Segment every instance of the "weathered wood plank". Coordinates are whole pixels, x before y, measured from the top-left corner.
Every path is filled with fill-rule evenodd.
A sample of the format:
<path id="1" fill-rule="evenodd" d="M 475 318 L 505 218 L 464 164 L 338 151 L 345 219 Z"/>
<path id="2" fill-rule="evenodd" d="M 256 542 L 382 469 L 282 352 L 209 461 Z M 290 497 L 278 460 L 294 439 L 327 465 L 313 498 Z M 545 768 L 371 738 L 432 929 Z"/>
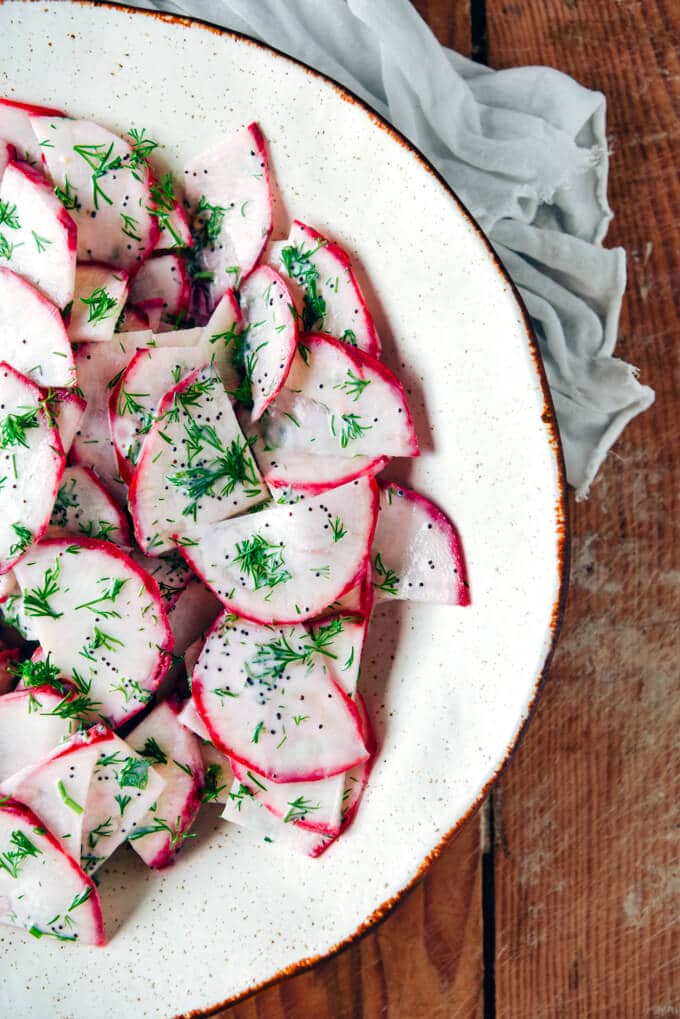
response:
<path id="1" fill-rule="evenodd" d="M 572 584 L 566 618 L 551 677 L 524 742 L 496 792 L 496 997 L 498 1017 L 680 1016 L 680 872 L 678 858 L 680 772 L 677 737 L 680 721 L 677 644 L 680 597 L 676 463 L 678 446 L 678 365 L 673 342 L 678 329 L 680 193 L 679 57 L 680 7 L 663 0 L 592 0 L 587 4 L 574 0 L 487 0 L 490 63 L 495 67 L 537 62 L 554 65 L 607 94 L 612 162 L 610 196 L 617 214 L 608 241 L 629 250 L 629 285 L 621 327 L 620 353 L 640 367 L 643 379 L 657 388 L 657 405 L 628 428 L 594 486 L 590 502 L 575 506 Z"/>
<path id="2" fill-rule="evenodd" d="M 471 25 L 470 4 L 469 0 L 413 0 L 414 5 L 428 24 L 441 43 L 466 55 L 470 55 L 471 43 Z"/>

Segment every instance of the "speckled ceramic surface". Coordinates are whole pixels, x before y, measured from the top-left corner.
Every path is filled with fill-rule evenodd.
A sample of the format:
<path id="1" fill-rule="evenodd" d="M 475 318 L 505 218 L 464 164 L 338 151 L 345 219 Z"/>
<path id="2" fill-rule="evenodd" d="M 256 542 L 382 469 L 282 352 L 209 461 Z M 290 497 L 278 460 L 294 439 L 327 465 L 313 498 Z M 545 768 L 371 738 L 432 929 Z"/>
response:
<path id="1" fill-rule="evenodd" d="M 562 486 L 549 413 L 521 309 L 482 238 L 441 182 L 400 140 L 336 87 L 283 57 L 230 35 L 120 9 L 56 3 L 6 3 L 0 7 L 0 92 L 13 98 L 59 106 L 119 129 L 141 125 L 165 144 L 164 157 L 173 169 L 221 134 L 255 118 L 265 130 L 278 189 L 276 236 L 285 236 L 289 219 L 298 216 L 335 238 L 355 255 L 384 341 L 386 363 L 406 382 L 423 452 L 419 461 L 392 464 L 389 473 L 432 496 L 456 521 L 465 543 L 474 602 L 470 609 L 401 605 L 380 606 L 372 625 L 361 682 L 382 746 L 358 819 L 348 834 L 319 861 L 288 856 L 223 823 L 206 807 L 195 839 L 171 870 L 151 874 L 132 851 L 121 850 L 101 872 L 101 890 L 110 944 L 104 951 L 41 942 L 5 928 L 1 934 L 0 1015 L 65 1019 L 166 1017 L 233 998 L 345 940 L 409 884 L 442 838 L 468 814 L 505 759 L 529 710 L 555 629 L 562 572 Z"/>

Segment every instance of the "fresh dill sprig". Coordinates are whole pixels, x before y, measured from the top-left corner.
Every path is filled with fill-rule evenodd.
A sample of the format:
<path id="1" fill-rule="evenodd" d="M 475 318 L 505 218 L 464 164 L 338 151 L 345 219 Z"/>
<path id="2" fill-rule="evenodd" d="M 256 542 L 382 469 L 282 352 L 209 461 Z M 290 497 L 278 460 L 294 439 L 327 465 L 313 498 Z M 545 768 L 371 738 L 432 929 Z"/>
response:
<path id="1" fill-rule="evenodd" d="M 118 303 L 116 299 L 110 296 L 104 287 L 99 287 L 92 291 L 92 292 L 87 298 L 80 298 L 81 303 L 87 306 L 88 310 L 88 324 L 96 324 L 101 322 L 112 315 L 115 311 Z"/>
<path id="2" fill-rule="evenodd" d="M 252 579 L 255 591 L 266 587 L 271 589 L 290 580 L 292 576 L 286 568 L 282 544 L 272 543 L 261 535 L 255 533 L 252 537 L 244 539 L 236 544 L 236 554 L 234 558 L 244 574 Z"/>

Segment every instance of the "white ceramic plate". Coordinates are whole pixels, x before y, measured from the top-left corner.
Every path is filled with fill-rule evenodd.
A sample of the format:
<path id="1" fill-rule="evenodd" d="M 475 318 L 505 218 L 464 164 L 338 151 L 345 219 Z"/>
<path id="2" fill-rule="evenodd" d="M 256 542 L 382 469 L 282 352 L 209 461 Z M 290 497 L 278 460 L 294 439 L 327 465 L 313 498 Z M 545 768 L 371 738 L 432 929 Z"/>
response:
<path id="1" fill-rule="evenodd" d="M 221 135 L 255 119 L 264 130 L 279 191 L 276 235 L 285 236 L 288 222 L 296 215 L 332 236 L 358 257 L 385 347 L 385 361 L 406 381 L 423 451 L 420 461 L 393 464 L 390 473 L 434 498 L 455 520 L 464 539 L 474 600 L 471 609 L 402 605 L 380 607 L 374 620 L 361 682 L 382 746 L 357 822 L 318 862 L 287 855 L 230 828 L 206 807 L 197 838 L 166 873 L 148 872 L 134 852 L 121 850 L 100 875 L 110 945 L 102 951 L 48 943 L 5 929 L 0 933 L 0 1013 L 7 1016 L 82 1019 L 165 1017 L 222 1003 L 326 953 L 367 926 L 422 873 L 431 854 L 474 808 L 504 763 L 529 712 L 556 631 L 564 569 L 563 481 L 549 402 L 521 306 L 479 231 L 435 173 L 403 140 L 335 85 L 263 46 L 198 25 L 122 9 L 88 5 L 8 2 L 0 6 L 1 94 L 98 119 L 114 129 L 143 126 L 166 145 L 164 156 L 173 169 Z"/>

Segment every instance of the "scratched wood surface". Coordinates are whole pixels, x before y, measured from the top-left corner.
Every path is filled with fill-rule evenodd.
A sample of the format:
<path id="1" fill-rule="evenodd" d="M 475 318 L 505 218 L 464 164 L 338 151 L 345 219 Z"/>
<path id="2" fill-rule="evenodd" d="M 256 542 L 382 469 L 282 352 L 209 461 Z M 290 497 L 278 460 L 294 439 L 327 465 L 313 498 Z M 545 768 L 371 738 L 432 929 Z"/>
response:
<path id="1" fill-rule="evenodd" d="M 680 1016 L 680 874 L 678 641 L 680 593 L 677 486 L 673 479 L 678 447 L 678 365 L 675 339 L 680 317 L 680 185 L 676 168 L 680 163 L 680 2 L 669 0 L 486 0 L 488 61 L 494 67 L 540 62 L 560 68 L 608 95 L 611 166 L 610 198 L 617 214 L 606 243 L 624 245 L 629 251 L 629 282 L 618 349 L 658 391 L 656 407 L 630 425 L 595 482 L 590 502 L 572 505 L 573 551 L 572 585 L 562 635 L 549 680 L 524 741 L 493 794 L 495 994 L 486 998 L 486 1016 L 539 1019 L 604 1016 L 630 1019 Z M 466 1019 L 484 1015 L 479 818 L 475 818 L 436 862 L 426 878 L 383 925 L 336 958 L 220 1014 L 225 1019 L 374 1019 Z M 472 47 L 468 0 L 420 0 L 416 5 L 443 43 L 469 54 Z"/>
<path id="2" fill-rule="evenodd" d="M 606 243 L 627 247 L 629 278 L 618 350 L 658 392 L 656 405 L 627 429 L 593 487 L 590 501 L 573 507 L 573 569 L 567 613 L 550 680 L 524 742 L 494 795 L 495 843 L 496 1014 L 500 1017 L 680 1017 L 680 874 L 678 629 L 680 624 L 680 555 L 677 471 L 679 379 L 677 349 L 680 294 L 680 118 L 680 4 L 675 0 L 487 0 L 488 58 L 497 67 L 536 62 L 556 66 L 608 96 L 608 129 L 612 156 L 610 198 L 616 214 Z"/>

